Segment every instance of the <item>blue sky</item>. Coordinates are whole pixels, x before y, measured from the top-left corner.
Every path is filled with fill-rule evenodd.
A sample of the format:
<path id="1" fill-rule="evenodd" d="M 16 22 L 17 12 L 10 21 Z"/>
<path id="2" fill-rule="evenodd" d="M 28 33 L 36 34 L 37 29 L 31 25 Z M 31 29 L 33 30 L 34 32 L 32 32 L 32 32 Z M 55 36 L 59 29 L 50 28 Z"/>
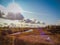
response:
<path id="1" fill-rule="evenodd" d="M 56 21 L 60 20 L 60 14 L 59 16 L 60 12 L 60 1 L 58 0 L 15 0 L 16 3 L 20 5 L 23 10 L 33 12 L 35 13 L 25 13 L 24 11 L 23 15 L 26 19 L 27 18 L 31 19 L 32 18 L 43 21 L 49 24 L 53 24 L 57 22 Z M 0 0 L 0 4 L 6 7 L 9 3 L 12 3 L 12 0 Z"/>

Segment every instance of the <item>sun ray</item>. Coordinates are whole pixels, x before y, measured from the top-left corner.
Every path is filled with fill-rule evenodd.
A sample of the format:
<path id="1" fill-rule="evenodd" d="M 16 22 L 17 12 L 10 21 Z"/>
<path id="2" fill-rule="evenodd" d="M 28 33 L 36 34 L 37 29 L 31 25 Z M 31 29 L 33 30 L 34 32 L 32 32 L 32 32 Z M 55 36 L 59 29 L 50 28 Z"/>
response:
<path id="1" fill-rule="evenodd" d="M 15 0 L 13 0 L 13 3 L 15 3 Z"/>

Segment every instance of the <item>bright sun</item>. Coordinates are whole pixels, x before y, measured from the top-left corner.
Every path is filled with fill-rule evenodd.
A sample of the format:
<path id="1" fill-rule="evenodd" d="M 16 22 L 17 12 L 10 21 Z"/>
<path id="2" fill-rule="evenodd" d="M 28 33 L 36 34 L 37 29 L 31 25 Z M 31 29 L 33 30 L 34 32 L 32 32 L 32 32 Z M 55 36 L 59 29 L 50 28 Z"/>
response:
<path id="1" fill-rule="evenodd" d="M 9 12 L 18 13 L 22 13 L 22 8 L 20 7 L 21 6 L 15 3 L 12 3 L 8 5 L 7 8 L 8 13 Z"/>

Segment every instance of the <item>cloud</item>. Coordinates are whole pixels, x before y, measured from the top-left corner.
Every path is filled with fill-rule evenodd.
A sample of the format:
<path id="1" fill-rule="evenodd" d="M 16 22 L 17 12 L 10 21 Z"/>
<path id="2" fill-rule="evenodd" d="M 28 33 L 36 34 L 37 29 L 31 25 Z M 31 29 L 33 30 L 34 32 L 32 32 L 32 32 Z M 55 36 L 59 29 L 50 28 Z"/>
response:
<path id="1" fill-rule="evenodd" d="M 30 11 L 22 10 L 22 14 L 25 13 L 27 13 L 35 15 L 48 15 L 48 13 L 38 12 L 34 12 Z"/>
<path id="2" fill-rule="evenodd" d="M 24 19 L 24 17 L 22 14 L 18 12 L 18 13 L 9 12 L 8 13 L 7 8 L 3 7 L 5 6 L 0 5 L 0 9 L 4 14 L 4 12 L 7 13 L 5 17 L 3 15 L 2 17 L 6 19 L 15 20 L 23 20 L 23 18 L 27 24 L 28 23 L 33 23 L 34 25 L 34 23 L 38 24 L 42 24 L 44 22 L 38 21 L 35 19 Z M 24 11 L 24 9 L 22 12 L 34 14 L 40 14 L 38 13 L 28 11 Z M 15 5 L 14 4 L 14 6 L 15 6 Z"/>
<path id="3" fill-rule="evenodd" d="M 60 20 L 59 20 L 55 23 L 58 25 L 60 25 Z"/>
<path id="4" fill-rule="evenodd" d="M 27 23 L 31 23 L 33 21 L 29 19 L 26 19 L 25 22 Z"/>
<path id="5" fill-rule="evenodd" d="M 5 17 L 7 10 L 4 6 L 0 5 L 0 18 L 1 18 L 1 16 L 3 17 Z M 2 15 L 1 15 L 2 14 Z"/>
<path id="6" fill-rule="evenodd" d="M 22 12 L 33 14 L 40 15 L 40 13 L 36 12 L 27 11 L 23 10 Z"/>
<path id="7" fill-rule="evenodd" d="M 0 5 L 0 9 L 1 11 L 5 11 L 6 9 L 4 6 Z"/>
<path id="8" fill-rule="evenodd" d="M 16 20 L 23 20 L 24 18 L 24 16 L 22 14 L 18 13 L 15 14 L 11 12 L 9 12 L 6 17 L 7 19 Z"/>

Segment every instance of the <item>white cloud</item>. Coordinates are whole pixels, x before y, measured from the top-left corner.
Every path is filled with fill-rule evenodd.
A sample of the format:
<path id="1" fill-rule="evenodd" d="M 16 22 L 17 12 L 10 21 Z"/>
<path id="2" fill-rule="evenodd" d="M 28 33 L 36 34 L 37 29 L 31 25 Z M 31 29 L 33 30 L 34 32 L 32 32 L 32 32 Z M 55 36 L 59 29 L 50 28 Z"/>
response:
<path id="1" fill-rule="evenodd" d="M 60 25 L 60 21 L 59 19 L 56 23 L 56 25 Z"/>

